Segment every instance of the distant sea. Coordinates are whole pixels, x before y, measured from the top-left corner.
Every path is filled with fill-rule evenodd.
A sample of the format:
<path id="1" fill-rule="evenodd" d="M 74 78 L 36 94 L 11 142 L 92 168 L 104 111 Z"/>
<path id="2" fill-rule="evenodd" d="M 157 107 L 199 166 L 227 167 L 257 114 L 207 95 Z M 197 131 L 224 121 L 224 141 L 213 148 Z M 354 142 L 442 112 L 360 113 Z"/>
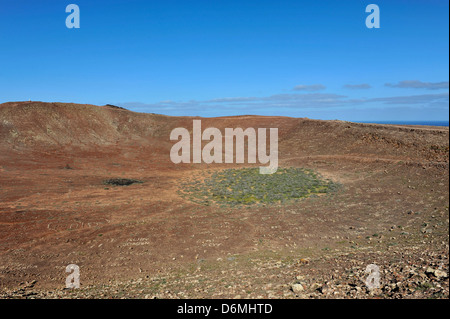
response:
<path id="1" fill-rule="evenodd" d="M 449 127 L 449 121 L 356 121 L 354 122 L 363 123 L 383 124 L 404 125 L 416 125 L 435 126 L 444 126 Z"/>

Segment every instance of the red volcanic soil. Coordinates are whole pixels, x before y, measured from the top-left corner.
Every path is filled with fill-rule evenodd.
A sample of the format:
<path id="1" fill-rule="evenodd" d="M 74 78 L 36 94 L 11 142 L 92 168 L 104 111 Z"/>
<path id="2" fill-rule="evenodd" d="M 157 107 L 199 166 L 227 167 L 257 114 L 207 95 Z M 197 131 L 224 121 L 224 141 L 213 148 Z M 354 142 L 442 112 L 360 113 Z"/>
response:
<path id="1" fill-rule="evenodd" d="M 200 172 L 252 166 L 247 164 L 173 164 L 170 159 L 170 133 L 174 128 L 183 127 L 191 131 L 193 117 L 174 117 L 138 113 L 108 106 L 31 102 L 0 103 L 0 298 L 106 297 L 151 298 L 368 298 L 448 298 L 449 170 L 449 128 L 433 127 L 363 124 L 338 121 L 321 121 L 299 118 L 248 116 L 213 118 L 202 118 L 202 127 L 231 128 L 279 128 L 279 166 L 310 168 L 344 186 L 336 194 L 307 199 L 284 205 L 250 206 L 245 209 L 198 205 L 177 195 L 182 179 L 189 178 Z M 65 290 L 65 266 L 77 263 L 81 274 L 81 289 Z M 365 266 L 376 263 L 382 271 L 380 289 L 370 290 L 365 286 Z M 127 186 L 104 185 L 104 181 L 113 178 L 137 179 L 144 182 Z"/>

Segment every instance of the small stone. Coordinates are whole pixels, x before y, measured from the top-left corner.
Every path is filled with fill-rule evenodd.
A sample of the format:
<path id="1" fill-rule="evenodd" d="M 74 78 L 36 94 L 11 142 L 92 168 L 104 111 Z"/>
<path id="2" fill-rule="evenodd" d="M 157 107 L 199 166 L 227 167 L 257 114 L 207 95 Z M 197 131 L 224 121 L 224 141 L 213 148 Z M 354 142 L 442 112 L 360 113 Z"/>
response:
<path id="1" fill-rule="evenodd" d="M 430 267 L 428 267 L 425 272 L 426 275 L 429 276 L 431 275 L 437 278 L 438 279 L 443 278 L 447 278 L 448 276 L 448 274 L 446 272 L 439 269 L 434 269 Z"/>
<path id="2" fill-rule="evenodd" d="M 331 292 L 333 290 L 329 287 L 328 282 L 326 282 L 326 283 L 320 286 L 317 290 L 318 291 L 323 294 L 327 294 Z"/>
<path id="3" fill-rule="evenodd" d="M 302 285 L 298 283 L 296 284 L 291 285 L 291 290 L 295 293 L 299 293 L 304 291 L 304 289 L 303 285 Z"/>
<path id="4" fill-rule="evenodd" d="M 438 269 L 434 271 L 434 276 L 435 274 L 436 278 L 440 279 L 441 278 L 447 278 L 448 276 L 447 272 L 446 272 Z"/>
<path id="5" fill-rule="evenodd" d="M 317 290 L 322 287 L 322 285 L 318 283 L 314 283 L 311 285 L 311 289 L 313 290 Z"/>

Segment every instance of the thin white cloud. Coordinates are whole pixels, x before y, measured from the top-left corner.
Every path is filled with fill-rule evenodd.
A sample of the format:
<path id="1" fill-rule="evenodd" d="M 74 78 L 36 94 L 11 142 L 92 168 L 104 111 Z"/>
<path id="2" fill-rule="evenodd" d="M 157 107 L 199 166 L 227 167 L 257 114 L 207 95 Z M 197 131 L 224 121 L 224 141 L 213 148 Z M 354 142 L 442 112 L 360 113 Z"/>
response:
<path id="1" fill-rule="evenodd" d="M 344 88 L 348 89 L 352 89 L 356 90 L 361 89 L 370 89 L 371 87 L 372 86 L 366 83 L 362 83 L 364 84 L 347 84 L 343 86 Z"/>
<path id="2" fill-rule="evenodd" d="M 449 92 L 444 93 L 436 94 L 427 94 L 419 95 L 405 96 L 385 97 L 368 99 L 367 102 L 381 102 L 385 104 L 405 105 L 406 104 L 413 105 L 418 104 L 425 105 L 430 103 L 439 102 L 448 102 L 449 98 Z"/>
<path id="3" fill-rule="evenodd" d="M 294 91 L 310 91 L 310 92 L 314 91 L 318 91 L 326 89 L 326 88 L 324 85 L 320 84 L 315 84 L 311 85 L 298 85 L 293 88 Z"/>
<path id="4" fill-rule="evenodd" d="M 259 97 L 235 97 L 221 98 L 199 101 L 192 100 L 188 101 L 172 101 L 168 104 L 167 101 L 150 104 L 136 102 L 132 103 L 117 103 L 117 105 L 129 109 L 139 109 L 148 112 L 164 114 L 184 115 L 229 114 L 260 114 L 275 113 L 290 110 L 315 110 L 322 111 L 353 108 L 363 110 L 375 104 L 380 108 L 384 106 L 389 108 L 402 107 L 418 109 L 428 109 L 433 108 L 448 109 L 449 93 L 445 92 L 446 93 L 399 96 L 394 96 L 370 98 L 352 98 L 348 96 L 336 94 L 315 93 L 295 94 L 281 94 Z"/>
<path id="5" fill-rule="evenodd" d="M 203 102 L 210 103 L 214 103 L 231 102 L 249 102 L 254 101 L 260 99 L 256 97 L 229 97 L 227 98 L 220 98 L 208 100 L 207 100 Z"/>
<path id="6" fill-rule="evenodd" d="M 433 90 L 444 89 L 449 89 L 449 82 L 424 82 L 416 80 L 406 80 L 404 81 L 400 81 L 400 82 L 396 84 L 386 83 L 385 86 L 395 88 L 404 88 L 423 89 Z"/>

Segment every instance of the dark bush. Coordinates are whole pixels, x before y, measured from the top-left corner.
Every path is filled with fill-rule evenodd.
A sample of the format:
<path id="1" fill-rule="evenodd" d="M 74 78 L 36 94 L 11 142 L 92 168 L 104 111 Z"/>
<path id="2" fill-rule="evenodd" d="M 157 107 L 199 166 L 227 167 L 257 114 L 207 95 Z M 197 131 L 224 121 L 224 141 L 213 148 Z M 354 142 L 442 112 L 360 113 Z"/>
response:
<path id="1" fill-rule="evenodd" d="M 132 179 L 116 178 L 114 179 L 109 179 L 104 181 L 104 184 L 108 185 L 121 186 L 127 186 L 136 183 L 144 183 L 141 181 Z"/>

